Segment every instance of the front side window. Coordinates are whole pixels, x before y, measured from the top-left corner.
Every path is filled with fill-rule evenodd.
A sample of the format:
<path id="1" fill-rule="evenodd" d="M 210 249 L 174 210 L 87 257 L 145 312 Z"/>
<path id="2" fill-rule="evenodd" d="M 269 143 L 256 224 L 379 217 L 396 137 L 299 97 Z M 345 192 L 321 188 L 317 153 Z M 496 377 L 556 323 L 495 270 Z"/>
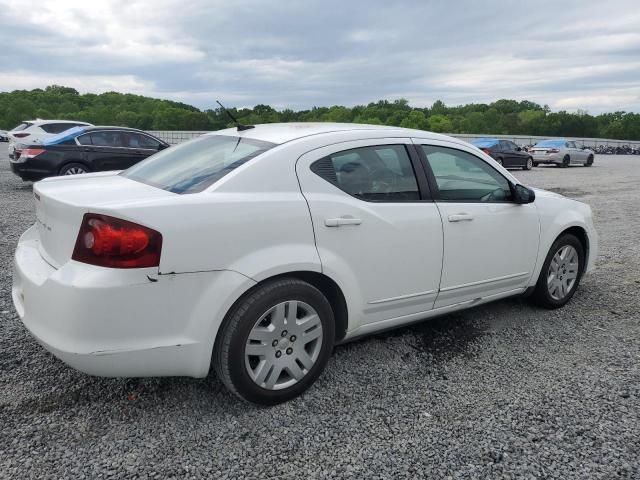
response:
<path id="1" fill-rule="evenodd" d="M 127 138 L 127 146 L 131 148 L 146 149 L 150 149 L 157 150 L 161 144 L 159 142 L 146 135 L 141 134 L 133 132 L 128 132 L 130 133 L 125 134 Z"/>
<path id="2" fill-rule="evenodd" d="M 507 179 L 485 162 L 471 154 L 460 150 L 445 147 L 421 145 L 434 177 L 438 192 L 438 198 L 443 201 L 468 202 L 503 202 L 512 200 L 511 188 Z"/>
<path id="3" fill-rule="evenodd" d="M 351 195 L 362 200 L 380 202 L 395 202 L 418 201 L 420 197 L 416 178 L 410 158 L 404 145 L 381 145 L 353 149 L 336 153 L 314 162 L 311 167 L 312 171 L 342 190 Z"/>
<path id="4" fill-rule="evenodd" d="M 205 135 L 162 151 L 152 156 L 121 173 L 122 176 L 178 194 L 195 193 L 202 191 L 230 172 L 259 155 L 276 146 L 276 144 L 247 138 L 221 135 Z"/>

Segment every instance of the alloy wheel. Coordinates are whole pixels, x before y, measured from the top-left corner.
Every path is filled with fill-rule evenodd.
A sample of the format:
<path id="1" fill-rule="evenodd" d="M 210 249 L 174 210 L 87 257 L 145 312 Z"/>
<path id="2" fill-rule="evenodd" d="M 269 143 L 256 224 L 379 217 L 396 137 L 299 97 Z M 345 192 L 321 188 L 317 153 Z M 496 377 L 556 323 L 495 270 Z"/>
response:
<path id="1" fill-rule="evenodd" d="M 550 263 L 547 275 L 547 288 L 550 296 L 555 300 L 562 300 L 569 294 L 576 284 L 579 272 L 579 258 L 578 253 L 574 247 L 570 245 L 563 245 L 555 254 Z"/>
<path id="2" fill-rule="evenodd" d="M 245 367 L 249 376 L 258 386 L 270 390 L 278 390 L 287 388 L 299 382 L 312 368 L 321 352 L 323 337 L 322 323 L 316 310 L 305 302 L 289 300 L 272 307 L 259 318 L 250 332 L 245 347 Z"/>
<path id="3" fill-rule="evenodd" d="M 73 175 L 87 173 L 83 168 L 79 167 L 71 167 L 64 172 L 64 175 Z"/>

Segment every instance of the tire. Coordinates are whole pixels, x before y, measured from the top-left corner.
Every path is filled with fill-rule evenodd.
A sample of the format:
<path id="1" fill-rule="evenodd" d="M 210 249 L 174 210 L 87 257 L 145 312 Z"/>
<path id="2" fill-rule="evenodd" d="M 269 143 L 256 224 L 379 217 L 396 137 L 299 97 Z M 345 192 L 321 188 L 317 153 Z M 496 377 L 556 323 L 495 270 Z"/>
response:
<path id="1" fill-rule="evenodd" d="M 60 176 L 67 175 L 72 175 L 84 173 L 89 173 L 90 169 L 84 165 L 80 163 L 70 163 L 65 165 L 60 169 L 59 174 Z"/>
<path id="2" fill-rule="evenodd" d="M 528 157 L 526 164 L 523 166 L 523 170 L 530 170 L 532 169 L 534 165 L 532 157 Z"/>
<path id="3" fill-rule="evenodd" d="M 589 167 L 593 165 L 594 159 L 593 155 L 590 155 L 588 158 L 586 163 L 585 166 Z"/>
<path id="4" fill-rule="evenodd" d="M 584 249 L 578 238 L 571 234 L 563 234 L 553 243 L 547 255 L 539 276 L 532 299 L 536 304 L 549 309 L 554 309 L 564 306 L 573 296 L 579 285 L 584 270 L 585 254 Z M 568 256 L 560 263 L 554 261 L 554 257 L 561 254 L 561 250 L 568 248 L 565 252 Z M 571 249 L 576 252 L 577 260 L 577 266 L 571 267 Z M 558 283 L 563 283 L 567 288 L 563 292 L 562 287 L 558 287 Z M 574 282 L 570 282 L 571 275 L 575 273 Z M 550 279 L 553 274 L 554 283 L 550 285 Z M 559 267 L 552 267 L 553 262 Z"/>
<path id="5" fill-rule="evenodd" d="M 298 279 L 284 277 L 264 283 L 249 292 L 237 302 L 227 315 L 216 338 L 212 358 L 212 362 L 218 377 L 231 392 L 246 401 L 262 405 L 273 405 L 287 401 L 301 394 L 311 386 L 323 371 L 331 355 L 335 338 L 335 325 L 333 311 L 326 297 L 312 285 Z M 313 318 L 314 328 L 305 332 L 301 326 L 291 327 L 290 319 L 292 302 L 296 302 L 296 319 Z M 306 343 L 302 340 L 304 335 L 310 337 L 315 334 L 317 338 Z M 297 372 L 298 379 L 291 372 Z"/>
<path id="6" fill-rule="evenodd" d="M 562 168 L 566 168 L 569 167 L 570 163 L 570 157 L 567 155 L 566 154 L 561 165 Z"/>
<path id="7" fill-rule="evenodd" d="M 536 167 L 540 166 L 539 165 L 539 163 L 537 162 L 533 162 L 533 166 Z"/>

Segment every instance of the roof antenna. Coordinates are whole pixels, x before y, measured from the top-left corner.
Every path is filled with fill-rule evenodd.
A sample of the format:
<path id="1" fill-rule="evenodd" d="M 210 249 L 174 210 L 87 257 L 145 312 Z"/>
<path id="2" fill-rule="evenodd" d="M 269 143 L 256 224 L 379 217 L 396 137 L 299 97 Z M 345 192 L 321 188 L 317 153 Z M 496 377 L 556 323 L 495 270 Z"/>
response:
<path id="1" fill-rule="evenodd" d="M 216 101 L 227 115 L 228 115 L 235 124 L 238 131 L 242 131 L 254 128 L 256 127 L 253 125 L 244 125 L 239 122 L 220 102 L 216 100 Z"/>

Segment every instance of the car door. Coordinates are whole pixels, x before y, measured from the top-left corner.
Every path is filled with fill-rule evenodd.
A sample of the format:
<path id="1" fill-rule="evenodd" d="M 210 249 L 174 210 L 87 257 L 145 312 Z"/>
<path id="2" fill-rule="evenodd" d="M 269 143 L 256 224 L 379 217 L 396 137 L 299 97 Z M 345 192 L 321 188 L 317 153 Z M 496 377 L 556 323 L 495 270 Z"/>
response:
<path id="1" fill-rule="evenodd" d="M 505 168 L 509 167 L 513 167 L 516 160 L 514 155 L 514 151 L 510 144 L 510 142 L 505 140 L 500 140 L 500 146 L 502 154 L 503 161 L 503 165 Z"/>
<path id="2" fill-rule="evenodd" d="M 82 145 L 89 168 L 93 171 L 101 171 L 120 170 L 126 168 L 132 164 L 134 158 L 131 149 L 125 147 L 125 140 L 122 132 L 115 130 L 96 130 L 78 137 L 78 142 Z"/>
<path id="3" fill-rule="evenodd" d="M 514 158 L 513 165 L 519 167 L 525 166 L 527 162 L 529 156 L 527 152 L 523 151 L 522 148 L 513 142 L 509 141 L 509 144 Z"/>
<path id="4" fill-rule="evenodd" d="M 509 180 L 496 168 L 474 154 L 471 149 L 455 144 L 431 141 L 427 142 L 416 139 L 428 175 L 430 186 L 443 220 L 444 247 L 443 269 L 440 290 L 435 304 L 435 308 L 464 303 L 472 304 L 476 300 L 523 290 L 528 284 L 536 262 L 539 238 L 539 219 L 535 204 L 516 204 L 513 200 L 512 188 Z"/>
<path id="5" fill-rule="evenodd" d="M 583 164 L 586 160 L 587 155 L 586 155 L 584 150 L 580 149 L 576 144 L 575 141 L 568 141 L 567 144 L 569 151 L 570 159 L 570 163 Z"/>
<path id="6" fill-rule="evenodd" d="M 302 155 L 297 162 L 296 169 L 302 191 L 308 203 L 313 223 L 317 248 L 323 271 L 340 284 L 348 297 L 350 325 L 359 326 L 431 310 L 438 292 L 442 262 L 442 222 L 437 208 L 429 196 L 426 178 L 410 139 L 392 138 L 346 142 L 324 147 Z"/>

